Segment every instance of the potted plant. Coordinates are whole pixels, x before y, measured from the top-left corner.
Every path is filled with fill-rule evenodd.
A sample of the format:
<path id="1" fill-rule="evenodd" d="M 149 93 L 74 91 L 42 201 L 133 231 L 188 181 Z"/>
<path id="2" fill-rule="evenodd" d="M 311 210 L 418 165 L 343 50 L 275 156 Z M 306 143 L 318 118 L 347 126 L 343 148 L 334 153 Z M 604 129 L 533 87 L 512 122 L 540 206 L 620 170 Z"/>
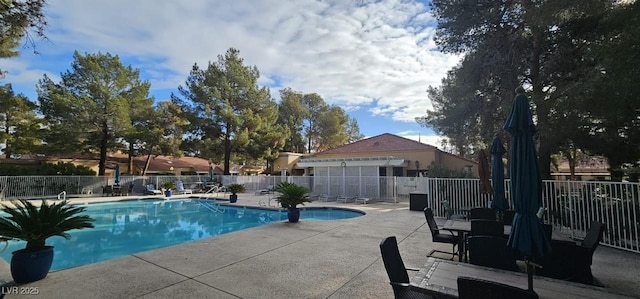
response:
<path id="1" fill-rule="evenodd" d="M 229 198 L 230 199 L 230 203 L 234 203 L 237 202 L 237 197 L 238 199 L 237 193 L 241 193 L 245 191 L 245 187 L 243 185 L 235 183 L 231 183 L 233 184 L 229 184 L 226 188 L 231 194 Z"/>
<path id="2" fill-rule="evenodd" d="M 69 205 L 67 201 L 55 202 L 49 204 L 43 199 L 39 208 L 27 200 L 18 200 L 15 204 L 15 209 L 5 205 L 1 210 L 5 213 L 0 218 L 0 236 L 7 238 L 26 241 L 26 248 L 12 252 L 11 265 L 11 273 L 15 283 L 26 283 L 43 279 L 48 273 L 52 264 L 54 251 L 53 247 L 45 244 L 46 239 L 53 236 L 59 236 L 69 239 L 70 235 L 66 232 L 74 229 L 93 228 L 94 219 L 86 215 L 78 215 L 85 211 L 84 207 Z"/>
<path id="3" fill-rule="evenodd" d="M 288 221 L 294 223 L 299 221 L 300 211 L 297 205 L 303 204 L 306 202 L 310 202 L 308 195 L 309 190 L 305 187 L 293 183 L 285 182 L 281 182 L 274 190 L 279 193 L 275 199 L 283 205 L 283 207 L 287 205 L 288 213 Z"/>
<path id="4" fill-rule="evenodd" d="M 166 197 L 171 197 L 172 195 L 172 190 L 176 188 L 175 183 L 171 181 L 167 181 L 161 184 L 161 186 L 164 192 Z"/>

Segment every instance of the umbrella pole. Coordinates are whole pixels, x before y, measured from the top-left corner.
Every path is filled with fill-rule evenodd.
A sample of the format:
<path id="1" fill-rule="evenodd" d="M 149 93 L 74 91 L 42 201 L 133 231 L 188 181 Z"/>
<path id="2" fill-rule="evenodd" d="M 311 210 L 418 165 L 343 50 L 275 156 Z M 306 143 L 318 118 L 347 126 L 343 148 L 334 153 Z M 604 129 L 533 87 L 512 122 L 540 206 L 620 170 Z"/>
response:
<path id="1" fill-rule="evenodd" d="M 533 291 L 533 267 L 530 263 L 528 259 L 525 259 L 526 268 L 528 280 L 528 289 L 529 291 Z"/>
<path id="2" fill-rule="evenodd" d="M 542 268 L 542 266 L 531 261 L 530 261 L 528 257 L 525 257 L 525 262 L 527 274 L 528 282 L 528 289 L 529 291 L 534 292 L 533 287 L 533 275 L 534 267 L 541 268 Z"/>

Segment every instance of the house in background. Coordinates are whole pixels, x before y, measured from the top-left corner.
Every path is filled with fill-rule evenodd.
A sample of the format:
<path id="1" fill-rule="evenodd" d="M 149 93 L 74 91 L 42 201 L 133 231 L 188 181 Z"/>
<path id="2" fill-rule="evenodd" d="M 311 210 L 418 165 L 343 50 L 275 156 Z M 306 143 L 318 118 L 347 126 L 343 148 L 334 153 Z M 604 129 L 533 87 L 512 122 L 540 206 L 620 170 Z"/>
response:
<path id="1" fill-rule="evenodd" d="M 450 169 L 468 169 L 474 176 L 478 177 L 478 162 L 442 151 L 436 147 L 392 134 L 386 133 L 380 135 L 361 140 L 312 155 L 291 153 L 282 153 L 274 164 L 274 173 L 285 168 L 286 174 L 299 175 L 330 176 L 340 175 L 355 176 L 405 176 L 412 177 L 426 175 L 427 167 L 432 164 L 441 165 Z"/>
<path id="2" fill-rule="evenodd" d="M 387 133 L 358 141 L 332 149 L 311 155 L 288 153 L 282 153 L 274 163 L 274 175 L 278 173 L 278 166 L 283 175 L 293 175 L 310 176 L 309 182 L 304 182 L 314 193 L 334 196 L 339 195 L 378 198 L 383 194 L 388 194 L 393 187 L 393 177 L 410 177 L 427 176 L 427 167 L 432 164 L 440 165 L 450 169 L 466 169 L 477 177 L 478 173 L 477 162 L 441 151 L 436 147 L 391 134 Z"/>
<path id="3" fill-rule="evenodd" d="M 610 180 L 611 176 L 609 170 L 609 165 L 607 159 L 603 157 L 594 156 L 584 159 L 578 160 L 575 169 L 573 181 L 606 180 Z M 570 180 L 571 176 L 569 164 L 568 160 L 563 158 L 558 164 L 557 169 L 552 170 L 551 177 L 556 180 Z"/>

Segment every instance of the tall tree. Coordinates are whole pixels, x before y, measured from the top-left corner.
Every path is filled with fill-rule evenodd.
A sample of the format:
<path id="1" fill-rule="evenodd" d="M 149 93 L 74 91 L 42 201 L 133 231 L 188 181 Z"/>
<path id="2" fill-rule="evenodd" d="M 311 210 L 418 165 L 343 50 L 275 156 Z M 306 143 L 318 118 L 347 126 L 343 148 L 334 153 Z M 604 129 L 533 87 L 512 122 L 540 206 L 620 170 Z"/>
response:
<path id="1" fill-rule="evenodd" d="M 42 143 L 41 125 L 42 121 L 37 116 L 35 112 L 36 104 L 30 101 L 23 94 L 15 95 L 10 83 L 0 87 L 0 139 L 5 145 L 4 153 L 7 159 L 14 153 L 23 154 L 36 152 Z"/>
<path id="2" fill-rule="evenodd" d="M 71 69 L 61 75 L 61 82 L 57 84 L 45 75 L 39 82 L 37 88 L 41 112 L 48 123 L 49 133 L 46 139 L 47 146 L 58 150 L 96 152 L 100 155 L 98 175 L 104 175 L 107 153 L 111 150 L 122 148 L 122 139 L 130 129 L 132 123 L 129 112 L 131 106 L 132 96 L 143 100 L 147 98 L 148 83 L 139 79 L 139 70 L 123 66 L 118 56 L 103 53 L 81 55 L 76 50 Z"/>
<path id="3" fill-rule="evenodd" d="M 597 36 L 587 49 L 586 60 L 595 62 L 588 80 L 581 86 L 582 94 L 582 105 L 589 108 L 582 115 L 588 124 L 582 127 L 588 137 L 580 142 L 580 147 L 589 148 L 594 153 L 607 157 L 613 180 L 621 180 L 625 169 L 637 166 L 640 162 L 640 102 L 640 85 L 636 82 L 640 81 L 640 57 L 638 49 L 638 40 L 640 40 L 640 1 L 618 3 L 597 27 L 589 26 L 589 33 Z"/>
<path id="4" fill-rule="evenodd" d="M 475 53 L 485 45 L 503 45 L 499 48 L 514 48 L 511 64 L 522 64 L 522 71 L 517 73 L 518 80 L 530 88 L 531 98 L 536 112 L 538 128 L 540 165 L 543 177 L 550 178 L 551 152 L 558 147 L 558 141 L 554 136 L 557 98 L 567 95 L 565 90 L 557 85 L 556 78 L 560 71 L 557 66 L 564 64 L 563 59 L 569 58 L 558 51 L 559 41 L 567 41 L 567 25 L 581 19 L 596 18 L 611 5 L 613 1 L 599 0 L 575 1 L 532 1 L 528 0 L 504 1 L 465 0 L 459 1 L 435 0 L 431 3 L 433 14 L 437 20 L 436 42 L 443 51 L 451 53 Z M 566 74 L 566 70 L 560 70 Z"/>
<path id="5" fill-rule="evenodd" d="M 285 145 L 283 148 L 286 151 L 302 153 L 306 151 L 306 143 L 304 139 L 304 120 L 308 118 L 309 110 L 303 105 L 302 101 L 303 93 L 294 91 L 290 88 L 280 89 L 281 102 L 280 100 L 279 108 L 278 123 L 283 125 L 289 132 Z"/>
<path id="6" fill-rule="evenodd" d="M 350 120 L 342 108 L 335 106 L 331 106 L 328 111 L 318 116 L 316 121 L 319 135 L 316 141 L 316 151 L 322 151 L 337 147 L 345 144 L 348 142 L 347 129 Z"/>
<path id="7" fill-rule="evenodd" d="M 329 110 L 329 106 L 327 105 L 322 97 L 316 93 L 302 95 L 302 102 L 308 112 L 306 114 L 305 121 L 304 121 L 306 125 L 305 134 L 307 141 L 307 149 L 308 153 L 314 152 L 318 150 L 318 141 L 320 138 L 320 128 L 318 118 Z"/>
<path id="8" fill-rule="evenodd" d="M 16 49 L 25 37 L 27 38 L 27 43 L 33 47 L 34 41 L 31 35 L 28 34 L 31 29 L 35 35 L 39 37 L 45 37 L 44 32 L 47 22 L 42 10 L 46 4 L 46 0 L 2 0 L 0 3 L 0 58 L 4 58 L 17 56 L 19 53 Z M 0 74 L 3 74 L 1 67 Z"/>
<path id="9" fill-rule="evenodd" d="M 359 126 L 357 120 L 354 118 L 349 118 L 348 122 L 345 125 L 344 131 L 346 135 L 346 141 L 347 143 L 351 143 L 364 139 L 365 137 L 361 132 L 360 134 Z"/>
<path id="10" fill-rule="evenodd" d="M 192 115 L 190 121 L 199 125 L 199 129 L 192 127 L 190 134 L 201 139 L 211 139 L 207 143 L 214 144 L 221 142 L 224 153 L 224 168 L 225 174 L 229 174 L 232 155 L 234 151 L 242 149 L 249 145 L 254 146 L 264 145 L 257 134 L 268 135 L 279 128 L 274 124 L 277 120 L 277 105 L 270 96 L 268 88 L 258 86 L 259 70 L 254 66 L 245 66 L 237 49 L 230 48 L 225 54 L 218 56 L 218 61 L 214 63 L 209 63 L 206 69 L 202 69 L 195 63 L 184 86 L 179 87 L 179 94 L 183 97 L 173 94 L 172 99 L 181 105 L 182 109 Z M 268 147 L 262 147 L 263 151 L 267 151 Z"/>

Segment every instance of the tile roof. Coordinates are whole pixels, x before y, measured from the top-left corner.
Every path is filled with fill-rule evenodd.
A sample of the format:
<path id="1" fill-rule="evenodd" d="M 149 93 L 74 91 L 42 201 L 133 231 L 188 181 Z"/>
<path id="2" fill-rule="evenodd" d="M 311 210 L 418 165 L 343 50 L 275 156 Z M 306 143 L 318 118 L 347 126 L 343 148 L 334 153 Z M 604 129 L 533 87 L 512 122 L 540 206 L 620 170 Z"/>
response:
<path id="1" fill-rule="evenodd" d="M 344 154 L 359 153 L 374 152 L 397 151 L 436 149 L 436 147 L 418 142 L 414 140 L 409 139 L 388 133 L 385 133 L 380 135 L 375 136 L 361 140 L 335 148 L 318 153 L 319 155 L 326 154 Z"/>

